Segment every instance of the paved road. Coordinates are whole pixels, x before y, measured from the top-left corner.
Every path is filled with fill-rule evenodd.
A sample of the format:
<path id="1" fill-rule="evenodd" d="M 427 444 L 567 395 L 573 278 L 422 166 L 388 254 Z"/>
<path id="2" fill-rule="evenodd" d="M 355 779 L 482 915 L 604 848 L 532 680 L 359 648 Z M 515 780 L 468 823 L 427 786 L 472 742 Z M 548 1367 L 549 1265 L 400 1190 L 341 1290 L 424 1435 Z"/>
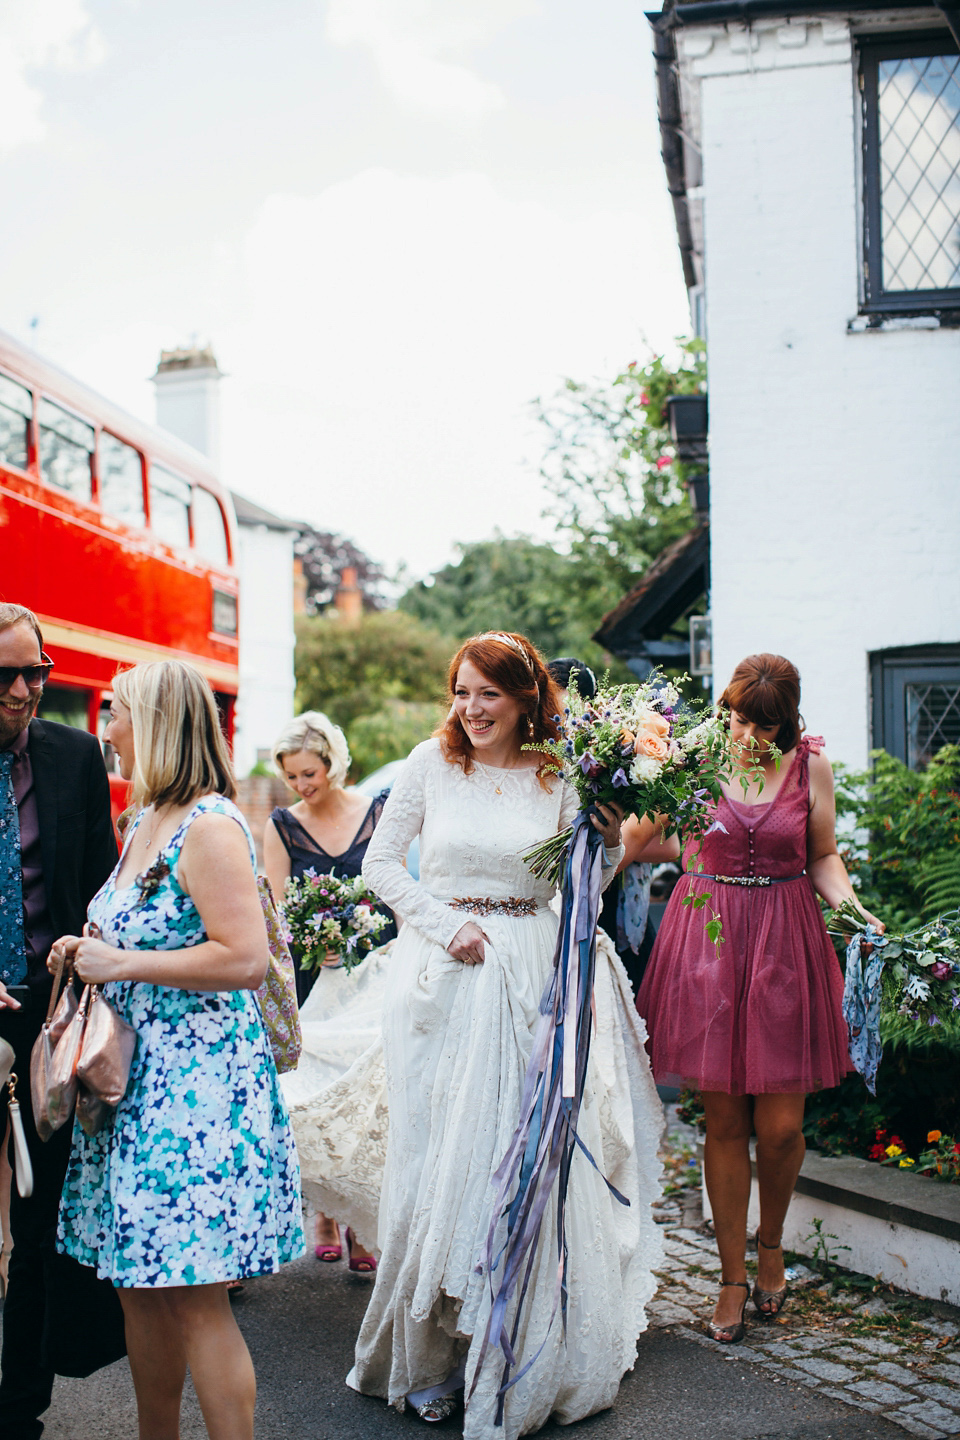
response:
<path id="1" fill-rule="evenodd" d="M 550 1424 L 539 1433 L 546 1440 L 739 1440 L 905 1440 L 904 1431 L 888 1421 L 851 1408 L 770 1374 L 737 1357 L 735 1347 L 728 1356 L 666 1328 L 643 1335 L 637 1367 L 624 1381 L 616 1407 L 571 1429 Z M 350 1276 L 344 1265 L 321 1266 L 310 1256 L 269 1279 L 250 1283 L 236 1310 L 255 1361 L 259 1385 L 257 1440 L 403 1440 L 428 1434 L 416 1417 L 397 1415 L 380 1402 L 353 1394 L 342 1382 L 350 1363 L 352 1343 L 365 1307 L 370 1282 Z M 85 1381 L 59 1380 L 47 1418 L 46 1440 L 136 1440 L 135 1406 L 126 1361 Z M 181 1440 L 203 1440 L 205 1433 L 192 1392 L 185 1400 Z M 460 1429 L 453 1421 L 438 1431 L 455 1439 Z"/>

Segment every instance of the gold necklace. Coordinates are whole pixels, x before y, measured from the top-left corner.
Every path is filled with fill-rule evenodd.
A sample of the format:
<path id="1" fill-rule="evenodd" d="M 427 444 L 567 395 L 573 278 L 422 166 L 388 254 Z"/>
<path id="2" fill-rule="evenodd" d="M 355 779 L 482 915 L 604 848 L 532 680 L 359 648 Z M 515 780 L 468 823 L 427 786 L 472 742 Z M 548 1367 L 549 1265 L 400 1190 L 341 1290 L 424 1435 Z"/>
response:
<path id="1" fill-rule="evenodd" d="M 504 770 L 508 773 L 513 773 L 519 767 L 520 761 L 519 758 L 512 766 L 506 767 L 499 767 L 487 766 L 486 768 L 493 770 L 500 769 Z M 502 789 L 500 784 L 495 784 L 495 794 L 502 795 Z"/>

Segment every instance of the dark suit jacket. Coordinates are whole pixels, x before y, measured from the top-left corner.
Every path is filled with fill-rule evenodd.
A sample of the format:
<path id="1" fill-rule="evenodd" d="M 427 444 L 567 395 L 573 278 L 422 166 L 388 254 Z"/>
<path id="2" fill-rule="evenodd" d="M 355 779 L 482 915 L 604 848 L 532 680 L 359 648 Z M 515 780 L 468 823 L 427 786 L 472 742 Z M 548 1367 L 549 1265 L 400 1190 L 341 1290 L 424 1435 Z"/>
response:
<path id="1" fill-rule="evenodd" d="M 89 903 L 115 866 L 118 852 L 110 812 L 109 788 L 99 742 L 94 735 L 62 724 L 34 719 L 29 726 L 28 744 L 37 804 L 45 892 L 55 936 L 81 933 Z M 42 986 L 44 998 L 49 992 L 49 981 L 45 978 Z"/>

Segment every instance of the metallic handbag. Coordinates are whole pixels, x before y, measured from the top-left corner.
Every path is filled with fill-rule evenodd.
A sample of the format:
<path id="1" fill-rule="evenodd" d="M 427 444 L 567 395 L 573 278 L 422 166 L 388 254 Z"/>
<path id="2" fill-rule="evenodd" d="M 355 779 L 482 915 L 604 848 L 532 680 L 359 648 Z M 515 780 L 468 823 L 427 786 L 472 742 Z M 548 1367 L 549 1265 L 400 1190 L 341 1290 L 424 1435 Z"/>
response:
<path id="1" fill-rule="evenodd" d="M 52 1125 L 49 1116 L 54 1051 L 65 1030 L 77 1012 L 78 1002 L 72 985 L 68 985 L 57 1004 L 64 967 L 62 956 L 54 976 L 46 1018 L 32 1049 L 30 1063 L 30 1088 L 35 1127 L 40 1141 L 47 1141 L 59 1126 Z M 68 1110 L 58 1124 L 63 1124 L 68 1115 Z"/>
<path id="2" fill-rule="evenodd" d="M 98 986 L 90 986 L 84 996 L 85 1002 L 89 991 L 87 1016 L 76 1066 L 77 1080 L 88 1093 L 109 1107 L 117 1107 L 126 1092 L 137 1041 L 137 1031 L 121 1017 L 105 998 Z"/>

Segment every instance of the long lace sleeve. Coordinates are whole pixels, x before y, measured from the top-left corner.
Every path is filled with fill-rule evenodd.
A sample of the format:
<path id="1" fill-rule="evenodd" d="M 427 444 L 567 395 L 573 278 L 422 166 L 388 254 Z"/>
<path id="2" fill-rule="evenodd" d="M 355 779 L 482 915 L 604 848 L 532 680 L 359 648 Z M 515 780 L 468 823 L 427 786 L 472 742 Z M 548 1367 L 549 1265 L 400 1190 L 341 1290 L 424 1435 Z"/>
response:
<path id="1" fill-rule="evenodd" d="M 425 770 L 430 748 L 428 742 L 414 750 L 394 784 L 366 852 L 362 867 L 363 879 L 370 889 L 406 923 L 445 949 L 466 921 L 464 916 L 438 900 L 406 870 L 403 862 L 410 844 L 422 829 L 426 803 Z"/>
<path id="2" fill-rule="evenodd" d="M 579 808 L 579 801 L 576 790 L 568 782 L 564 782 L 561 803 L 559 829 L 562 830 L 572 825 Z M 614 851 L 608 851 L 604 845 L 603 854 L 603 866 L 601 882 L 601 889 L 605 890 L 612 882 L 618 868 L 626 852 L 622 842 Z"/>

